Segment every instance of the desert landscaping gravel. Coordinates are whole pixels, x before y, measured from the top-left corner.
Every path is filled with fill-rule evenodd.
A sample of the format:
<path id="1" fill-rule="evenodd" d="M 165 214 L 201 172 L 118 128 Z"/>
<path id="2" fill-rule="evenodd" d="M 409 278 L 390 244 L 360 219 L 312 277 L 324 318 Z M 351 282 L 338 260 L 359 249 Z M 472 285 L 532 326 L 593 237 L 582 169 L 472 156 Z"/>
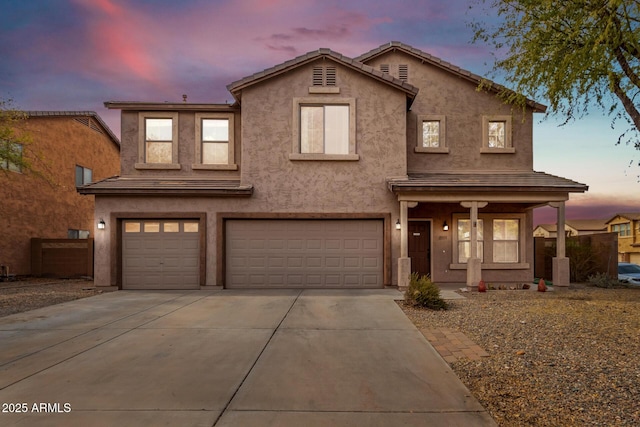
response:
<path id="1" fill-rule="evenodd" d="M 451 368 L 487 410 L 500 426 L 640 426 L 640 289 L 605 289 L 586 287 L 581 289 L 569 289 L 543 293 L 519 290 L 496 290 L 485 293 L 464 293 L 465 299 L 450 301 L 450 310 L 434 311 L 413 308 L 399 303 L 407 316 L 419 329 L 444 328 L 460 331 L 490 354 L 478 361 L 461 358 L 451 364 Z M 37 279 L 35 280 L 0 283 L 0 317 L 102 293 L 94 287 L 92 281 Z"/>
<path id="2" fill-rule="evenodd" d="M 448 311 L 434 311 L 412 308 L 400 303 L 401 308 L 419 329 L 445 327 L 460 331 L 491 355 L 478 361 L 460 359 L 450 364 L 453 370 L 500 426 L 640 426 L 640 289 L 606 289 L 586 287 L 548 292 L 496 290 L 485 293 L 465 293 L 466 300 L 452 300 Z"/>
<path id="3" fill-rule="evenodd" d="M 35 279 L 29 279 L 6 282 L 0 282 L 0 317 L 31 310 L 51 305 L 91 296 L 98 294 L 103 292 L 94 287 L 93 281 L 77 279 L 73 280 L 64 280 L 54 279 L 39 278 Z"/>

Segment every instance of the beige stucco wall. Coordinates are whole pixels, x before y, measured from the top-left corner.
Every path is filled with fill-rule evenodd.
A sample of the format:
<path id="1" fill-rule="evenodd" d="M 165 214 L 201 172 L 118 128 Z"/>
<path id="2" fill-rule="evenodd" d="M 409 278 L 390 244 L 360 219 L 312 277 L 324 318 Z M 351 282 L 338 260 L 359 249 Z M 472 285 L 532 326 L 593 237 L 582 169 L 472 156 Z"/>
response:
<path id="1" fill-rule="evenodd" d="M 337 85 L 340 89 L 340 94 L 310 94 L 313 62 L 245 89 L 242 94 L 241 161 L 240 175 L 242 183 L 254 185 L 254 195 L 249 198 L 97 197 L 96 215 L 109 219 L 111 212 L 205 212 L 207 217 L 206 256 L 206 285 L 216 285 L 217 257 L 216 238 L 218 226 L 216 216 L 217 212 L 292 213 L 357 213 L 390 214 L 394 223 L 399 216 L 399 206 L 393 194 L 387 189 L 386 178 L 406 175 L 406 159 L 405 154 L 406 96 L 404 92 L 337 64 Z M 356 153 L 360 156 L 358 161 L 304 161 L 290 160 L 289 155 L 292 151 L 294 97 L 356 98 Z M 185 167 L 179 171 L 142 171 L 133 169 L 137 156 L 138 121 L 136 112 L 124 112 L 122 137 L 123 153 L 122 167 L 123 173 L 140 176 L 172 176 L 189 175 L 197 172 L 199 176 L 219 177 L 225 173 L 206 171 L 190 171 Z M 110 232 L 97 234 L 95 242 L 96 252 L 96 285 L 108 286 L 115 282 L 110 269 L 113 253 L 110 249 Z M 194 132 L 186 127 L 180 133 L 180 163 L 189 158 L 191 148 L 194 144 Z M 391 233 L 391 276 L 394 283 L 397 279 L 395 259 L 399 256 L 399 233 L 394 228 Z M 190 121 L 191 113 L 180 113 L 180 126 Z"/>
<path id="2" fill-rule="evenodd" d="M 32 163 L 34 169 L 44 175 L 46 180 L 29 172 L 21 173 L 0 171 L 0 230 L 2 237 L 0 241 L 0 264 L 9 266 L 10 274 L 31 275 L 30 238 L 67 238 L 68 229 L 87 230 L 94 236 L 94 196 L 82 196 L 77 193 L 75 185 L 75 165 L 92 169 L 93 181 L 119 174 L 119 157 L 118 148 L 107 135 L 94 130 L 70 117 L 43 117 L 33 116 L 18 125 L 17 133 L 31 136 L 30 146 L 24 148 L 24 154 Z M 41 159 L 36 161 L 34 153 Z"/>
<path id="3" fill-rule="evenodd" d="M 608 231 L 613 232 L 613 226 L 628 223 L 630 223 L 630 230 L 631 234 L 628 236 L 624 236 L 618 235 L 618 260 L 621 262 L 627 262 L 638 263 L 640 260 L 640 221 L 636 220 L 631 220 L 627 217 L 617 216 L 608 223 Z"/>
<path id="4" fill-rule="evenodd" d="M 497 98 L 495 94 L 478 91 L 476 84 L 429 64 L 424 64 L 415 57 L 399 51 L 392 51 L 371 60 L 367 64 L 379 69 L 380 64 L 390 64 L 392 72 L 398 64 L 407 64 L 409 72 L 408 82 L 420 89 L 407 117 L 407 153 L 409 173 L 441 171 L 489 171 L 533 170 L 533 148 L 532 141 L 533 115 L 530 109 L 523 113 L 521 109 L 506 105 Z M 481 153 L 482 141 L 482 115 L 512 115 L 512 135 L 515 154 L 501 154 Z M 435 153 L 415 153 L 414 148 L 417 143 L 417 116 L 430 114 L 446 116 L 446 143 L 449 148 L 449 154 Z"/>

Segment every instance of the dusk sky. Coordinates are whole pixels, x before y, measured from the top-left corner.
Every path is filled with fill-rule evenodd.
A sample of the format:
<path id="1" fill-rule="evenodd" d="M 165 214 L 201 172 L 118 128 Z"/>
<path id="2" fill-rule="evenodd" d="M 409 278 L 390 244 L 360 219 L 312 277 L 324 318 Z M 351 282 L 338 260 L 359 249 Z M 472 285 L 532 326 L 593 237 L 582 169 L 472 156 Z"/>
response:
<path id="1" fill-rule="evenodd" d="M 473 35 L 468 23 L 474 20 L 484 21 L 491 16 L 485 9 L 470 6 L 471 0 L 342 1 L 326 0 L 36 0 L 22 1 L 0 0 L 0 98 L 14 100 L 14 107 L 25 110 L 95 110 L 116 134 L 120 134 L 119 111 L 105 110 L 103 101 L 182 101 L 182 94 L 187 94 L 189 102 L 219 103 L 234 102 L 225 85 L 241 78 L 318 48 L 329 48 L 350 57 L 355 57 L 392 40 L 406 43 L 477 74 L 488 77 L 494 58 L 489 46 L 471 43 Z M 534 169 L 589 184 L 589 193 L 573 196 L 566 206 L 569 219 L 609 218 L 617 212 L 640 211 L 640 152 L 632 146 L 615 144 L 625 125 L 611 129 L 611 119 L 601 112 L 594 110 L 587 116 L 559 128 L 562 119 L 537 114 L 534 126 Z M 536 211 L 536 222 L 555 222 L 555 210 L 545 209 Z"/>

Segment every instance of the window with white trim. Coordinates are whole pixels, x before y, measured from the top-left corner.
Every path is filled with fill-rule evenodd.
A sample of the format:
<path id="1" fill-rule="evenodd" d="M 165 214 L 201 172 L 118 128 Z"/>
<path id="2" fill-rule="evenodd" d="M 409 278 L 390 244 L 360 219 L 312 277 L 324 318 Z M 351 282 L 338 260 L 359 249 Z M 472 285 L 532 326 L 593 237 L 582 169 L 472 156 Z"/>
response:
<path id="1" fill-rule="evenodd" d="M 196 131 L 195 162 L 192 166 L 193 169 L 225 170 L 237 170 L 237 165 L 235 164 L 234 121 L 234 117 L 233 113 L 195 113 L 196 126 L 195 127 Z"/>
<path id="2" fill-rule="evenodd" d="M 482 153 L 514 153 L 515 151 L 512 142 L 512 127 L 511 116 L 484 116 L 482 121 L 483 127 L 483 140 Z"/>
<path id="3" fill-rule="evenodd" d="M 358 160 L 359 156 L 355 152 L 356 145 L 355 136 L 355 100 L 351 98 L 343 98 L 332 100 L 325 98 L 295 98 L 294 103 L 294 115 L 293 119 L 294 129 L 292 153 L 290 155 L 290 160 Z"/>
<path id="4" fill-rule="evenodd" d="M 138 161 L 135 166 L 138 169 L 181 169 L 178 160 L 178 112 L 147 112 L 139 114 L 139 144 Z"/>

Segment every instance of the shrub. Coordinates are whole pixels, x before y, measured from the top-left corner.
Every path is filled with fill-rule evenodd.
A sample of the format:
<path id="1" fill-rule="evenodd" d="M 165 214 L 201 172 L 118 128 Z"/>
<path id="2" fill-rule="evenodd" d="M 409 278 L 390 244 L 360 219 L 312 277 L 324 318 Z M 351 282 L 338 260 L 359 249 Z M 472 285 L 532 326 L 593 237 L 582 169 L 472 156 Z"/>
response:
<path id="1" fill-rule="evenodd" d="M 621 285 L 617 278 L 612 277 L 604 273 L 596 273 L 589 276 L 587 282 L 597 287 L 604 288 L 613 288 Z"/>
<path id="2" fill-rule="evenodd" d="M 405 293 L 405 299 L 410 305 L 437 310 L 445 310 L 448 308 L 448 304 L 440 297 L 440 290 L 430 279 L 427 275 L 419 277 L 418 273 L 412 273 L 409 286 Z"/>

